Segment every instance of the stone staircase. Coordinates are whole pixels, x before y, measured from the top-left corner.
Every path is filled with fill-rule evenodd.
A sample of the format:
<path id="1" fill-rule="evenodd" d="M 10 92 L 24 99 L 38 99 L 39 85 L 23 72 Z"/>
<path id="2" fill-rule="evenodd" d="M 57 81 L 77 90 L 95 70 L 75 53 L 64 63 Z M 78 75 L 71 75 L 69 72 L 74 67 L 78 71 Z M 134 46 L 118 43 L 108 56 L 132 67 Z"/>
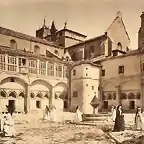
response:
<path id="1" fill-rule="evenodd" d="M 99 123 L 100 124 L 104 124 L 102 123 L 106 124 L 105 123 L 109 124 L 107 123 L 112 123 L 112 122 L 110 118 L 111 115 L 107 113 L 100 113 L 96 114 L 84 114 L 83 117 L 83 123 L 86 124 L 93 124 L 94 125 Z"/>

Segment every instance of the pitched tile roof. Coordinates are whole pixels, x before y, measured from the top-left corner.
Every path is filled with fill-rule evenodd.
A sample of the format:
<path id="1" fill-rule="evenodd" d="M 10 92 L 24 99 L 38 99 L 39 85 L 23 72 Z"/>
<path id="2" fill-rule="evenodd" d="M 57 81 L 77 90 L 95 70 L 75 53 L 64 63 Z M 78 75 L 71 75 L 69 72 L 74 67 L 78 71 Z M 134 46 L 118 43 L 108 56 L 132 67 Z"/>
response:
<path id="1" fill-rule="evenodd" d="M 0 28 L 0 34 L 1 34 L 14 37 L 21 39 L 22 39 L 35 42 L 40 43 L 45 45 L 54 46 L 52 47 L 57 47 L 62 48 L 56 44 L 52 42 L 50 42 L 46 40 L 36 37 L 21 33 L 22 32 L 17 32 L 13 30 L 8 29 L 1 27 Z"/>

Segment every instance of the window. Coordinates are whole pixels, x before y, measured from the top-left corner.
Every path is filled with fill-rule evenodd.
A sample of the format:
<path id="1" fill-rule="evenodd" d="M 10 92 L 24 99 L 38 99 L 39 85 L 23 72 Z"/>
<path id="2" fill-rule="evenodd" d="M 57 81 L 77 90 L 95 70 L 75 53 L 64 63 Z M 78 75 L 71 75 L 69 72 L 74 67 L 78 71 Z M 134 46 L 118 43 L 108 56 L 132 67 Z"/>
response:
<path id="1" fill-rule="evenodd" d="M 0 70 L 5 70 L 5 55 L 0 54 Z"/>
<path id="2" fill-rule="evenodd" d="M 136 95 L 136 99 L 140 99 L 141 97 L 141 93 L 139 91 Z"/>
<path id="3" fill-rule="evenodd" d="M 133 110 L 134 108 L 135 110 L 135 101 L 130 101 L 129 104 L 129 108 Z"/>
<path id="4" fill-rule="evenodd" d="M 94 90 L 94 86 L 92 86 L 92 90 Z"/>
<path id="5" fill-rule="evenodd" d="M 105 70 L 103 68 L 102 72 L 102 76 L 105 76 Z"/>
<path id="6" fill-rule="evenodd" d="M 46 62 L 42 61 L 39 61 L 39 74 L 42 75 L 46 75 Z"/>
<path id="7" fill-rule="evenodd" d="M 63 77 L 66 78 L 67 78 L 67 66 L 63 66 Z"/>
<path id="8" fill-rule="evenodd" d="M 73 91 L 73 97 L 78 97 L 78 92 L 77 91 Z"/>
<path id="9" fill-rule="evenodd" d="M 112 95 L 110 94 L 108 94 L 108 100 L 111 100 L 112 99 Z"/>
<path id="10" fill-rule="evenodd" d="M 132 92 L 131 91 L 128 95 L 128 99 L 135 99 L 135 94 Z"/>
<path id="11" fill-rule="evenodd" d="M 113 100 L 116 100 L 116 93 L 113 93 Z"/>
<path id="12" fill-rule="evenodd" d="M 119 41 L 117 44 L 117 48 L 118 50 L 122 50 L 122 45 Z"/>
<path id="13" fill-rule="evenodd" d="M 26 59 L 24 58 L 19 58 L 19 66 L 24 67 L 26 66 Z"/>
<path id="14" fill-rule="evenodd" d="M 29 60 L 29 73 L 37 74 L 37 61 L 35 60 Z"/>
<path id="15" fill-rule="evenodd" d="M 34 52 L 35 54 L 39 54 L 40 53 L 40 49 L 39 46 L 35 45 L 34 48 Z"/>
<path id="16" fill-rule="evenodd" d="M 126 94 L 122 92 L 120 96 L 121 101 L 122 100 L 126 100 L 127 98 L 127 94 Z"/>
<path id="17" fill-rule="evenodd" d="M 17 69 L 17 64 L 16 57 L 12 56 L 8 56 L 8 71 L 16 71 L 17 70 L 16 67 Z"/>
<path id="18" fill-rule="evenodd" d="M 54 64 L 50 62 L 48 62 L 47 67 L 47 75 L 50 76 L 54 76 Z"/>
<path id="19" fill-rule="evenodd" d="M 88 84 L 85 85 L 88 86 Z"/>
<path id="20" fill-rule="evenodd" d="M 10 78 L 10 82 L 15 82 L 14 78 Z"/>
<path id="21" fill-rule="evenodd" d="M 124 66 L 119 66 L 118 73 L 120 74 L 124 73 Z"/>
<path id="22" fill-rule="evenodd" d="M 57 55 L 59 55 L 58 51 L 56 49 L 54 53 Z"/>
<path id="23" fill-rule="evenodd" d="M 68 109 L 68 101 L 64 101 L 64 109 Z"/>
<path id="24" fill-rule="evenodd" d="M 87 76 L 88 76 L 87 72 L 86 75 Z"/>
<path id="25" fill-rule="evenodd" d="M 31 93 L 30 96 L 32 98 L 36 97 L 35 96 L 34 93 Z"/>
<path id="26" fill-rule="evenodd" d="M 88 69 L 87 67 L 86 70 Z"/>
<path id="27" fill-rule="evenodd" d="M 94 46 L 91 46 L 90 49 L 91 53 L 94 53 Z"/>
<path id="28" fill-rule="evenodd" d="M 56 64 L 56 76 L 58 77 L 62 77 L 62 65 L 60 64 Z"/>
<path id="29" fill-rule="evenodd" d="M 76 74 L 76 70 L 73 70 L 73 76 L 77 75 Z"/>
<path id="30" fill-rule="evenodd" d="M 12 39 L 11 41 L 10 39 L 10 47 L 16 49 L 17 49 L 17 45 L 16 41 Z"/>
<path id="31" fill-rule="evenodd" d="M 2 97 L 6 97 L 6 92 L 5 91 L 1 91 L 1 95 Z"/>
<path id="32" fill-rule="evenodd" d="M 36 108 L 40 108 L 41 106 L 40 105 L 40 101 L 36 101 Z"/>

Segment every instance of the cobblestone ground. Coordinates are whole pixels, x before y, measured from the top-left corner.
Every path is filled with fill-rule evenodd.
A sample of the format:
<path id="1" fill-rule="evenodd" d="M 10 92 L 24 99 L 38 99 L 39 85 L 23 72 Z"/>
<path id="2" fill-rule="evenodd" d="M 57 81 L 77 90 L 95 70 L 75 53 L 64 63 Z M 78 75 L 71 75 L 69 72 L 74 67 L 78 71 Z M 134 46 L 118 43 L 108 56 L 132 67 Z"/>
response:
<path id="1" fill-rule="evenodd" d="M 102 127 L 106 130 L 112 129 L 113 125 L 113 123 L 103 122 L 99 125 L 95 126 L 77 125 L 68 124 L 64 123 L 55 123 L 45 122 L 41 120 L 42 114 L 31 114 L 33 115 L 27 114 L 29 115 L 14 115 L 14 117 L 16 128 L 17 135 L 16 138 L 0 138 L 0 144 L 111 144 L 115 143 L 111 138 L 110 140 L 106 133 L 103 132 L 100 128 Z M 133 119 L 134 115 L 129 115 L 129 114 L 125 116 L 127 120 L 127 124 L 133 123 Z M 120 133 L 116 133 L 112 134 L 119 137 L 117 138 L 120 138 L 122 134 Z M 129 136 L 133 139 L 131 132 L 127 131 L 125 132 L 131 135 Z"/>
<path id="2" fill-rule="evenodd" d="M 99 141 L 99 144 L 110 144 L 111 142 L 111 140 L 107 138 L 103 132 L 99 129 L 93 126 L 85 126 L 66 124 L 60 124 L 44 122 L 40 122 L 36 124 L 34 125 L 36 126 L 29 124 L 17 124 L 16 127 L 17 134 L 16 138 L 2 138 L 0 141 L 1 144 L 5 144 L 7 143 L 12 144 L 16 143 L 17 144 L 98 144 Z"/>

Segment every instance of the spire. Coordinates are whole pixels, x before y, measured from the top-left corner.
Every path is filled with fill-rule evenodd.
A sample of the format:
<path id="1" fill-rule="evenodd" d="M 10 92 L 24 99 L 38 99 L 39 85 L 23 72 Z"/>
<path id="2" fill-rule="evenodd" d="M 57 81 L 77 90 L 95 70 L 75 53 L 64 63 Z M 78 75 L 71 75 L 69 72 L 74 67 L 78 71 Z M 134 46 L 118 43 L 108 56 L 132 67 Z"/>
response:
<path id="1" fill-rule="evenodd" d="M 65 22 L 64 29 L 67 29 L 67 19 Z"/>
<path id="2" fill-rule="evenodd" d="M 122 14 L 119 10 L 116 15 L 116 17 L 122 18 Z"/>
<path id="3" fill-rule="evenodd" d="M 45 22 L 46 15 L 45 17 L 44 15 L 44 22 L 43 27 L 46 27 Z"/>

